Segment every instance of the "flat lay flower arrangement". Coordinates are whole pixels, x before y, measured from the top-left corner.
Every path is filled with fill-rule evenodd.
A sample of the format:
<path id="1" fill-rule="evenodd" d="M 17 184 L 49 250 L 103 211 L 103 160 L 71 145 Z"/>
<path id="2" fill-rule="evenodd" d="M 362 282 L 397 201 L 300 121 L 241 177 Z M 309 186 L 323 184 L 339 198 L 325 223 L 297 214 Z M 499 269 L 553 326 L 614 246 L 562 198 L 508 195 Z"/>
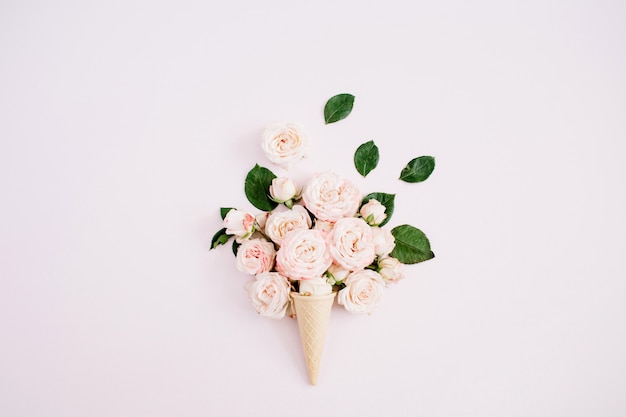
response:
<path id="1" fill-rule="evenodd" d="M 258 211 L 230 208 L 220 208 L 223 226 L 212 238 L 211 250 L 231 241 L 237 269 L 253 278 L 244 284 L 254 309 L 259 315 L 278 320 L 286 315 L 297 316 L 311 384 L 316 383 L 325 329 L 335 295 L 339 304 L 351 313 L 372 313 L 380 304 L 386 287 L 395 284 L 405 276 L 405 266 L 434 258 L 428 238 L 422 231 L 411 225 L 405 224 L 390 228 L 386 227 L 394 211 L 395 195 L 383 192 L 364 194 L 350 181 L 339 173 L 329 171 L 312 173 L 304 183 L 299 184 L 288 176 L 278 177 L 270 169 L 256 164 L 247 174 L 243 188 L 247 199 Z M 287 169 L 305 156 L 310 142 L 306 131 L 299 123 L 281 123 L 268 125 L 263 132 L 260 143 L 268 162 Z M 433 156 L 420 156 L 409 161 L 400 171 L 398 179 L 413 184 L 426 180 L 436 167 Z M 350 94 L 339 94 L 328 100 L 323 108 L 326 125 L 345 119 L 352 112 L 355 98 Z M 380 156 L 378 147 L 372 140 L 359 145 L 354 154 L 354 167 L 364 178 L 377 166 Z"/>

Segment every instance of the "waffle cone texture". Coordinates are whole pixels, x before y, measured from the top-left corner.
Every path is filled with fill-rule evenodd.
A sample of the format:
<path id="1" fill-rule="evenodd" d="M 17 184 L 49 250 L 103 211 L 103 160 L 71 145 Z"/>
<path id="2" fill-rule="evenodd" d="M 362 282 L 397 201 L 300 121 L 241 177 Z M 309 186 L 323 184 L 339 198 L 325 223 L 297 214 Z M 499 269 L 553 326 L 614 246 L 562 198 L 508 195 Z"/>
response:
<path id="1" fill-rule="evenodd" d="M 297 320 L 310 384 L 316 386 L 318 377 L 327 328 L 334 299 L 336 293 L 332 293 L 327 295 L 310 295 L 306 296 L 298 293 L 292 292 Z"/>

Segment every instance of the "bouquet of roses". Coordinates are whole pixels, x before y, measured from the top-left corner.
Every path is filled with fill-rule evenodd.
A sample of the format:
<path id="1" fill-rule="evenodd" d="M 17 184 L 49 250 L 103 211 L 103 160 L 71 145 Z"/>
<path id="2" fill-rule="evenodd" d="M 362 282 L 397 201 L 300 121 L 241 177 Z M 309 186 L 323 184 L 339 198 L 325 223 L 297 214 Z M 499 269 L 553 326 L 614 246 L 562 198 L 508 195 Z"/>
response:
<path id="1" fill-rule="evenodd" d="M 339 304 L 352 313 L 370 313 L 379 305 L 385 288 L 404 277 L 404 265 L 418 263 L 435 257 L 425 234 L 414 226 L 404 224 L 390 229 L 386 228 L 394 210 L 395 195 L 381 192 L 364 195 L 347 179 L 332 171 L 314 173 L 302 185 L 288 177 L 278 177 L 269 169 L 256 164 L 247 174 L 244 187 L 247 199 L 259 212 L 230 208 L 220 208 L 224 227 L 213 236 L 211 250 L 231 240 L 238 270 L 254 277 L 245 285 L 253 306 L 258 314 L 275 319 L 288 315 L 297 317 L 311 383 L 316 384 L 326 328 L 335 294 Z M 264 152 L 271 163 L 287 168 L 305 155 L 308 139 L 303 127 L 296 123 L 274 123 L 264 130 L 261 143 Z M 410 161 L 401 171 L 399 179 L 408 182 L 421 182 L 429 177 L 435 166 L 433 157 L 421 156 Z M 324 108 L 325 123 L 332 123 L 347 117 L 353 109 L 354 95 L 341 94 L 329 99 Z M 379 159 L 379 149 L 372 140 L 359 146 L 354 155 L 355 168 L 364 177 L 376 167 Z"/>

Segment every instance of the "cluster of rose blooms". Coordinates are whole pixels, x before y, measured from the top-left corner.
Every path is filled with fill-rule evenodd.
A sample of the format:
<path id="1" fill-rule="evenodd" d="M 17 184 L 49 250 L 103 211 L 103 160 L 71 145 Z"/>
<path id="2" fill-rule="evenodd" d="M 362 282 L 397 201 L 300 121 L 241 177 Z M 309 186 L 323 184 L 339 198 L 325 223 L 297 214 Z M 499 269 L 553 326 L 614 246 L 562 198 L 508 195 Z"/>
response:
<path id="1" fill-rule="evenodd" d="M 350 181 L 331 171 L 313 174 L 301 187 L 289 177 L 275 177 L 267 191 L 271 199 L 279 205 L 270 212 L 252 213 L 244 210 L 232 209 L 224 216 L 225 233 L 236 238 L 236 265 L 239 270 L 255 277 L 245 285 L 251 301 L 257 313 L 272 318 L 283 318 L 289 305 L 291 291 L 296 291 L 301 294 L 320 295 L 337 291 L 337 302 L 351 312 L 369 313 L 378 306 L 386 286 L 403 278 L 403 264 L 391 256 L 395 243 L 392 233 L 380 225 L 387 217 L 385 206 L 375 199 L 363 203 L 362 194 Z M 285 166 L 302 157 L 307 139 L 300 127 L 294 124 L 276 124 L 265 130 L 263 137 L 263 150 L 272 163 Z"/>

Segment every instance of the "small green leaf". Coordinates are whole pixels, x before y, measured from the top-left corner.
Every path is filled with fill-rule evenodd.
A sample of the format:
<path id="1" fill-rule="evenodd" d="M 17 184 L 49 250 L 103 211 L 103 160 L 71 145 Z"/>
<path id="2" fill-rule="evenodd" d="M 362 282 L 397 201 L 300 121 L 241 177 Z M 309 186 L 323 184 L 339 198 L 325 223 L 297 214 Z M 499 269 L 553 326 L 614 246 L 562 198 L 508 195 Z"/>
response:
<path id="1" fill-rule="evenodd" d="M 245 194 L 251 204 L 260 210 L 268 212 L 275 208 L 278 204 L 270 198 L 269 189 L 273 179 L 277 177 L 273 172 L 266 168 L 256 164 L 255 167 L 250 170 L 245 179 Z"/>
<path id="2" fill-rule="evenodd" d="M 364 143 L 358 147 L 354 155 L 354 163 L 357 170 L 363 177 L 366 177 L 377 165 L 379 161 L 379 152 L 378 148 L 373 141 L 369 141 Z"/>
<path id="3" fill-rule="evenodd" d="M 230 210 L 234 210 L 234 208 L 220 208 L 220 214 L 223 221 Z"/>
<path id="4" fill-rule="evenodd" d="M 325 123 L 328 124 L 336 122 L 345 118 L 350 114 L 352 110 L 355 97 L 350 94 L 345 93 L 336 95 L 329 99 L 325 105 L 324 109 L 324 113 Z"/>
<path id="5" fill-rule="evenodd" d="M 401 172 L 399 179 L 410 183 L 422 182 L 427 179 L 433 171 L 435 167 L 435 159 L 431 156 L 421 156 L 410 161 Z"/>
<path id="6" fill-rule="evenodd" d="M 223 228 L 214 234 L 211 242 L 211 246 L 209 250 L 214 249 L 218 246 L 227 243 L 228 241 L 232 236 L 233 235 L 230 235 L 226 234 L 226 228 Z"/>
<path id="7" fill-rule="evenodd" d="M 380 192 L 377 192 L 366 195 L 361 202 L 361 206 L 365 204 L 369 201 L 373 199 L 377 200 L 386 208 L 385 213 L 387 217 L 384 220 L 379 226 L 380 227 L 384 226 L 391 218 L 394 211 L 395 205 L 394 203 L 395 199 L 395 194 L 389 194 Z"/>
<path id="8" fill-rule="evenodd" d="M 389 256 L 396 258 L 403 264 L 413 264 L 425 261 L 434 258 L 435 254 L 431 251 L 429 241 L 425 234 L 420 230 L 412 226 L 406 224 L 392 228 L 391 232 L 395 239 L 395 247 Z"/>

